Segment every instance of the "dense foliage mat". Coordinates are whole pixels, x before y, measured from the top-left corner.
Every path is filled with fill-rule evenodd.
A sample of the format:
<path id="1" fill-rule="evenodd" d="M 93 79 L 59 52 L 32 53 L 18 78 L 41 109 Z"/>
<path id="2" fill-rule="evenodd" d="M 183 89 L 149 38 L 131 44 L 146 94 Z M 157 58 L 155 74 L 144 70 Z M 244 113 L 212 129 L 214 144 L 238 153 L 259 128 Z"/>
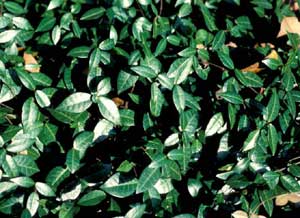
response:
<path id="1" fill-rule="evenodd" d="M 179 218 L 232 216 L 236 218 L 255 217 L 268 217 L 297 209 L 294 203 L 299 203 L 300 184 L 299 113 L 300 92 L 299 85 L 300 29 L 298 1 L 268 0 L 239 1 L 235 0 L 56 0 L 47 1 L 26 0 L 2 1 L 0 4 L 0 207 L 1 217 L 58 217 L 62 218 L 81 217 L 122 217 L 130 218 L 149 217 L 175 217 Z"/>

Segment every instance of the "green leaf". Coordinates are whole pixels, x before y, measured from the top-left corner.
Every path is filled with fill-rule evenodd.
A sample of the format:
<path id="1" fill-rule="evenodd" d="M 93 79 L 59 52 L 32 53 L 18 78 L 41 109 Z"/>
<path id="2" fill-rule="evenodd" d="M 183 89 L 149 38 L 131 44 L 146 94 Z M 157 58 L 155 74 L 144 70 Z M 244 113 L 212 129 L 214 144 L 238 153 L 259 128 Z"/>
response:
<path id="1" fill-rule="evenodd" d="M 219 31 L 215 36 L 215 37 L 212 43 L 212 49 L 214 50 L 218 50 L 216 49 L 222 48 L 222 47 L 225 43 L 226 38 L 225 31 Z"/>
<path id="2" fill-rule="evenodd" d="M 233 104 L 243 104 L 243 98 L 238 94 L 234 92 L 223 92 L 225 93 L 220 93 L 219 96 L 220 96 L 226 100 L 227 101 Z"/>
<path id="3" fill-rule="evenodd" d="M 74 149 L 70 149 L 67 154 L 66 159 L 66 165 L 72 174 L 73 174 L 79 169 L 80 165 L 80 156 L 79 151 L 78 151 Z"/>
<path id="4" fill-rule="evenodd" d="M 52 187 L 56 189 L 65 179 L 69 177 L 70 173 L 68 169 L 65 169 L 60 166 L 56 166 L 58 167 L 54 167 L 48 174 L 46 178 L 46 183 Z"/>
<path id="5" fill-rule="evenodd" d="M 83 132 L 82 132 L 78 135 L 76 137 L 73 142 L 73 147 L 74 149 L 79 151 L 80 160 L 82 158 L 84 154 L 88 147 L 92 145 L 94 136 L 94 134 L 93 132 L 85 131 Z"/>
<path id="6" fill-rule="evenodd" d="M 39 196 L 36 192 L 32 192 L 28 197 L 26 204 L 26 209 L 31 213 L 29 214 L 33 217 L 36 213 L 38 209 L 39 205 Z"/>
<path id="7" fill-rule="evenodd" d="M 277 145 L 279 140 L 276 128 L 275 127 L 273 124 L 269 124 L 268 127 L 268 140 L 269 146 L 271 150 L 273 156 L 274 156 L 277 150 Z"/>
<path id="8" fill-rule="evenodd" d="M 52 10 L 59 7 L 63 4 L 64 0 L 51 0 L 49 4 L 48 5 L 47 10 Z"/>
<path id="9" fill-rule="evenodd" d="M 163 95 L 161 91 L 158 87 L 156 83 L 152 83 L 151 88 L 151 92 L 150 107 L 150 111 L 152 115 L 156 117 L 160 116 L 163 104 L 165 100 Z"/>
<path id="10" fill-rule="evenodd" d="M 260 130 L 255 130 L 251 132 L 250 132 L 248 136 L 244 142 L 243 147 L 243 151 L 247 151 L 253 149 L 256 145 L 260 132 Z"/>
<path id="11" fill-rule="evenodd" d="M 214 18 L 211 14 L 207 7 L 202 3 L 200 3 L 200 9 L 202 13 L 204 20 L 205 23 L 207 27 L 210 31 L 214 31 L 217 30 L 217 26 L 216 26 Z"/>
<path id="12" fill-rule="evenodd" d="M 105 95 L 109 93 L 111 90 L 111 79 L 108 77 L 107 77 L 103 79 L 98 83 L 97 88 L 97 96 Z"/>
<path id="13" fill-rule="evenodd" d="M 260 191 L 259 194 L 261 200 L 265 209 L 270 217 L 272 217 L 273 209 L 274 207 L 272 199 L 273 196 L 271 191 L 263 190 L 264 191 Z"/>
<path id="14" fill-rule="evenodd" d="M 174 133 L 170 135 L 169 135 L 164 142 L 164 144 L 166 147 L 175 145 L 176 144 L 179 142 L 179 135 L 178 133 Z"/>
<path id="15" fill-rule="evenodd" d="M 48 123 L 47 122 L 44 126 L 43 130 L 41 132 L 38 137 L 41 142 L 45 145 L 47 145 L 52 142 L 55 142 L 56 140 L 56 136 L 58 129 L 58 127 L 52 124 Z"/>
<path id="16" fill-rule="evenodd" d="M 271 189 L 275 189 L 275 188 L 277 185 L 278 184 L 280 175 L 278 173 L 270 171 L 269 171 L 265 173 L 264 172 L 263 177 L 267 183 L 270 188 Z"/>
<path id="17" fill-rule="evenodd" d="M 129 68 L 140 76 L 150 79 L 155 78 L 157 75 L 155 71 L 151 68 L 146 66 L 132 66 L 134 67 Z"/>
<path id="18" fill-rule="evenodd" d="M 76 209 L 73 204 L 74 203 L 68 202 L 64 202 L 61 207 L 59 211 L 59 218 L 73 218 L 75 213 L 75 209 Z"/>
<path id="19" fill-rule="evenodd" d="M 38 32 L 45 32 L 51 30 L 54 26 L 56 22 L 56 18 L 54 17 L 47 16 L 43 18 L 40 22 L 38 26 L 35 31 Z"/>
<path id="20" fill-rule="evenodd" d="M 276 90 L 273 90 L 272 93 L 272 95 L 264 111 L 263 117 L 267 122 L 271 122 L 275 120 L 279 114 L 280 107 L 278 94 L 277 94 Z"/>
<path id="21" fill-rule="evenodd" d="M 90 192 L 81 197 L 77 203 L 78 205 L 83 206 L 93 206 L 97 205 L 103 201 L 106 197 L 106 195 L 103 191 L 99 190 L 94 190 Z"/>
<path id="22" fill-rule="evenodd" d="M 135 126 L 135 112 L 133 110 L 127 109 L 123 109 L 119 111 L 121 112 L 120 113 L 121 125 L 124 126 L 130 127 L 131 126 Z"/>
<path id="23" fill-rule="evenodd" d="M 85 12 L 80 18 L 80 20 L 86 21 L 98 19 L 104 15 L 105 13 L 105 8 L 101 7 L 97 8 L 93 8 Z"/>
<path id="24" fill-rule="evenodd" d="M 152 168 L 146 167 L 143 171 L 139 179 L 138 184 L 136 189 L 136 193 L 138 194 L 144 192 L 153 187 L 160 177 L 161 174 L 160 169 L 161 168 Z"/>
<path id="25" fill-rule="evenodd" d="M 13 157 L 13 159 L 16 164 L 18 168 L 18 171 L 25 176 L 31 176 L 39 172 L 40 171 L 37 165 L 31 156 L 25 155 L 17 155 Z"/>
<path id="26" fill-rule="evenodd" d="M 20 132 L 13 137 L 10 144 L 7 147 L 7 151 L 15 153 L 23 151 L 27 149 L 32 146 L 35 141 L 35 139 L 30 136 L 32 135 L 28 134 L 24 134 L 24 133 L 20 131 Z"/>
<path id="27" fill-rule="evenodd" d="M 24 14 L 26 11 L 21 5 L 15 2 L 11 1 L 5 1 L 4 3 L 4 7 L 10 12 L 14 14 L 19 15 Z"/>
<path id="28" fill-rule="evenodd" d="M 135 206 L 126 213 L 124 218 L 142 218 L 143 215 L 146 208 L 146 205 L 144 204 L 139 204 Z"/>
<path id="29" fill-rule="evenodd" d="M 282 85 L 285 89 L 288 92 L 292 90 L 293 89 L 296 82 L 296 79 L 294 75 L 291 71 L 286 71 L 288 72 L 284 72 L 284 74 L 282 78 Z"/>
<path id="30" fill-rule="evenodd" d="M 183 89 L 178 85 L 177 85 L 175 86 L 174 86 L 172 94 L 174 104 L 178 112 L 180 112 L 184 110 L 185 108 L 185 93 Z"/>
<path id="31" fill-rule="evenodd" d="M 34 81 L 29 73 L 22 69 L 18 68 L 16 68 L 16 71 L 19 78 L 23 85 L 28 89 L 32 91 L 34 91 L 36 88 L 35 82 Z"/>
<path id="32" fill-rule="evenodd" d="M 38 192 L 42 195 L 48 197 L 54 197 L 56 196 L 55 193 L 50 186 L 45 183 L 40 182 L 36 182 L 35 187 Z"/>
<path id="33" fill-rule="evenodd" d="M 227 47 L 223 46 L 222 49 L 217 51 L 217 54 L 219 58 L 225 67 L 226 67 L 232 70 L 234 69 L 234 63 L 231 58 L 229 53 L 229 49 Z"/>
<path id="34" fill-rule="evenodd" d="M 180 169 L 178 165 L 175 161 L 170 160 L 166 160 L 163 165 L 162 168 L 162 175 L 168 178 L 169 178 L 179 181 L 181 180 L 181 176 Z"/>
<path id="35" fill-rule="evenodd" d="M 32 185 L 33 187 L 35 183 L 34 182 L 30 177 L 16 177 L 9 180 L 13 182 L 16 184 L 21 187 L 28 188 L 32 187 Z"/>
<path id="36" fill-rule="evenodd" d="M 121 121 L 120 120 L 120 114 L 118 109 L 115 103 L 111 100 L 105 97 L 101 97 L 103 96 L 99 97 L 97 101 L 99 110 L 102 116 L 116 125 L 119 125 Z"/>
<path id="37" fill-rule="evenodd" d="M 179 10 L 178 17 L 180 17 L 180 18 L 188 16 L 192 11 L 192 6 L 189 4 L 183 4 L 180 8 Z"/>
<path id="38" fill-rule="evenodd" d="M 247 87 L 261 87 L 263 86 L 263 82 L 259 76 L 253 73 L 249 72 L 242 72 L 238 70 L 235 70 L 235 74 L 237 78 L 241 83 Z"/>
<path id="39" fill-rule="evenodd" d="M 138 76 L 132 75 L 122 70 L 121 70 L 118 75 L 117 82 L 117 86 L 118 94 L 119 94 L 125 91 L 134 86 L 138 79 Z"/>
<path id="40" fill-rule="evenodd" d="M 289 175 L 284 175 L 280 177 L 280 180 L 282 184 L 287 190 L 287 191 L 292 192 L 299 192 L 300 190 L 300 186 L 296 180 L 291 176 Z"/>
<path id="41" fill-rule="evenodd" d="M 201 182 L 195 179 L 190 179 L 192 178 L 188 179 L 188 184 L 187 182 L 188 190 L 190 195 L 195 198 L 195 196 L 196 198 L 198 194 L 200 189 L 201 189 L 202 185 Z"/>
<path id="42" fill-rule="evenodd" d="M 300 176 L 300 166 L 299 166 L 295 164 L 291 164 L 288 168 L 288 172 L 290 173 L 294 176 L 299 178 Z"/>
<path id="43" fill-rule="evenodd" d="M 174 84 L 179 84 L 186 80 L 186 79 L 190 73 L 192 73 L 193 56 L 188 58 L 180 58 L 175 60 L 171 65 L 169 69 L 167 74 L 169 78 L 174 78 Z"/>
<path id="44" fill-rule="evenodd" d="M 107 51 L 112 49 L 112 47 L 113 49 L 115 45 L 114 40 L 109 38 L 109 39 L 104 40 L 99 44 L 99 48 L 102 50 L 103 50 Z"/>
<path id="45" fill-rule="evenodd" d="M 207 137 L 211 136 L 215 134 L 223 127 L 224 123 L 224 122 L 223 118 L 222 113 L 218 113 L 214 115 L 213 116 L 209 121 L 205 130 L 205 136 Z"/>
<path id="46" fill-rule="evenodd" d="M 6 43 L 12 40 L 19 34 L 20 30 L 7 30 L 0 33 L 0 43 Z"/>
<path id="47" fill-rule="evenodd" d="M 68 56 L 79 58 L 88 58 L 88 56 L 90 52 L 91 48 L 87 46 L 78 46 L 80 47 L 76 47 L 70 50 L 67 55 Z"/>
<path id="48" fill-rule="evenodd" d="M 22 123 L 25 129 L 36 124 L 39 118 L 40 114 L 40 113 L 36 104 L 35 103 L 33 98 L 28 98 L 24 103 L 22 107 Z"/>
<path id="49" fill-rule="evenodd" d="M 135 192 L 138 181 L 135 179 L 129 181 L 123 182 L 122 181 L 121 175 L 118 173 L 116 173 L 107 180 L 101 187 L 102 190 L 115 197 L 120 198 L 124 198 L 130 196 Z"/>
<path id="50" fill-rule="evenodd" d="M 46 107 L 50 106 L 51 103 L 49 97 L 41 90 L 36 90 L 35 94 L 35 98 L 39 106 L 43 108 Z"/>
<path id="51" fill-rule="evenodd" d="M 184 132 L 190 133 L 194 133 L 196 130 L 198 126 L 198 122 L 199 116 L 198 112 L 194 110 L 189 110 L 180 114 L 180 118 L 179 119 L 180 123 L 180 127 L 179 129 Z"/>
<path id="52" fill-rule="evenodd" d="M 61 37 L 61 28 L 57 25 L 53 28 L 52 32 L 51 37 L 54 45 L 56 45 L 59 41 Z"/>
<path id="53" fill-rule="evenodd" d="M 74 113 L 80 113 L 85 111 L 92 105 L 91 96 L 89 93 L 79 92 L 77 92 L 72 94 L 63 100 L 56 109 L 56 110 L 69 112 Z"/>

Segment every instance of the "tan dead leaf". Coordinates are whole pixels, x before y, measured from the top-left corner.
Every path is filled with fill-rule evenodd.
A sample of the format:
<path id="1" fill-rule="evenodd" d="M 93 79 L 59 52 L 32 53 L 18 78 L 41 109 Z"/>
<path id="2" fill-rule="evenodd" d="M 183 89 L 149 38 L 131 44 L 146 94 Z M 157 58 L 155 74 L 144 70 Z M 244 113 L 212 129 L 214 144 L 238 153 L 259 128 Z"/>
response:
<path id="1" fill-rule="evenodd" d="M 245 68 L 241 69 L 242 72 L 248 72 L 257 73 L 263 70 L 265 68 L 260 68 L 259 66 L 259 62 L 257 62 Z"/>
<path id="2" fill-rule="evenodd" d="M 300 203 L 300 195 L 295 193 L 292 193 L 288 195 L 288 200 L 293 203 Z"/>
<path id="3" fill-rule="evenodd" d="M 17 47 L 17 49 L 19 52 L 24 50 L 26 48 L 22 47 Z"/>
<path id="4" fill-rule="evenodd" d="M 267 42 L 268 43 L 262 42 L 264 43 L 256 43 L 254 47 L 255 48 L 260 47 L 264 48 L 268 46 L 273 49 L 274 48 L 276 47 L 271 43 Z"/>
<path id="5" fill-rule="evenodd" d="M 277 50 L 272 49 L 272 51 L 267 55 L 265 59 L 274 59 L 278 60 L 279 58 L 279 56 L 277 52 L 275 51 Z"/>
<path id="6" fill-rule="evenodd" d="M 114 97 L 113 99 L 112 97 L 112 102 L 113 100 L 115 104 L 119 107 L 124 105 L 125 103 L 126 102 L 122 99 L 118 97 Z"/>
<path id="7" fill-rule="evenodd" d="M 281 25 L 279 33 L 278 33 L 277 37 L 280 37 L 286 35 L 289 31 L 289 33 L 293 33 L 300 34 L 300 22 L 299 22 L 297 17 L 284 17 L 282 21 L 281 20 Z"/>
<path id="8" fill-rule="evenodd" d="M 275 201 L 275 205 L 278 206 L 283 206 L 287 204 L 288 202 L 288 198 L 286 194 L 282 195 L 280 195 L 276 197 Z"/>
<path id="9" fill-rule="evenodd" d="M 206 49 L 206 47 L 202 44 L 197 44 L 196 47 L 198 49 Z"/>
<path id="10" fill-rule="evenodd" d="M 19 154 L 24 155 L 28 155 L 28 150 L 22 150 L 24 151 L 20 151 Z"/>
<path id="11" fill-rule="evenodd" d="M 31 54 L 24 52 L 23 57 L 25 64 L 25 70 L 27 70 L 27 71 L 32 73 L 36 73 L 40 72 L 40 66 L 35 58 L 33 54 Z"/>
<path id="12" fill-rule="evenodd" d="M 225 45 L 228 47 L 235 48 L 239 47 L 237 45 L 237 44 L 231 41 Z"/>
<path id="13" fill-rule="evenodd" d="M 239 210 L 236 211 L 231 214 L 231 216 L 234 218 L 248 218 L 248 215 L 245 211 Z"/>

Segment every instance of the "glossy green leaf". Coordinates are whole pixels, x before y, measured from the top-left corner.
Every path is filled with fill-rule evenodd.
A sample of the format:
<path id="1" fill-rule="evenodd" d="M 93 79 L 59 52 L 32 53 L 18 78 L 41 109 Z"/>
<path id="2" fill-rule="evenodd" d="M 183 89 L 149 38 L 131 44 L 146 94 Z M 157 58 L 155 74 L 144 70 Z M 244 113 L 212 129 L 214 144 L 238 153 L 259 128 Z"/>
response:
<path id="1" fill-rule="evenodd" d="M 45 183 L 40 182 L 36 182 L 35 187 L 38 192 L 42 195 L 48 197 L 54 197 L 55 195 L 55 193 L 50 186 Z"/>
<path id="2" fill-rule="evenodd" d="M 157 75 L 155 71 L 151 68 L 147 66 L 134 66 L 130 68 L 130 69 L 140 76 L 151 79 L 156 77 Z"/>
<path id="3" fill-rule="evenodd" d="M 55 17 L 45 16 L 40 22 L 38 26 L 35 31 L 38 32 L 45 32 L 51 30 L 54 26 L 56 22 L 56 18 Z"/>
<path id="4" fill-rule="evenodd" d="M 105 9 L 102 7 L 98 7 L 100 8 L 93 8 L 85 12 L 80 18 L 80 20 L 86 21 L 98 19 L 104 15 L 105 13 Z"/>
<path id="5" fill-rule="evenodd" d="M 77 203 L 78 205 L 85 206 L 93 206 L 97 205 L 103 201 L 106 197 L 106 195 L 103 191 L 99 190 L 94 190 L 82 196 Z"/>
<path id="6" fill-rule="evenodd" d="M 261 87 L 263 86 L 263 82 L 261 78 L 257 75 L 253 73 L 249 72 L 242 72 L 238 70 L 235 70 L 235 74 L 237 78 L 241 83 L 247 87 Z"/>
<path id="7" fill-rule="evenodd" d="M 192 67 L 193 61 L 192 57 L 188 58 L 180 58 L 175 60 L 171 65 L 169 69 L 167 74 L 169 78 L 174 78 L 174 84 L 179 84 L 183 82 L 188 76 L 192 71 Z"/>
<path id="8" fill-rule="evenodd" d="M 277 93 L 276 90 L 273 90 L 272 95 L 264 111 L 264 115 L 263 117 L 267 122 L 271 122 L 275 120 L 279 114 L 280 107 L 279 98 Z"/>
<path id="9" fill-rule="evenodd" d="M 161 174 L 160 169 L 161 168 L 152 168 L 146 167 L 148 168 L 145 168 L 140 176 L 137 186 L 136 191 L 137 194 L 140 193 L 144 192 L 153 187 L 158 180 Z"/>
<path id="10" fill-rule="evenodd" d="M 152 115 L 156 117 L 160 116 L 163 104 L 165 100 L 163 95 L 161 91 L 158 87 L 156 83 L 153 83 L 151 86 L 151 92 L 150 107 L 150 111 Z"/>
<path id="11" fill-rule="evenodd" d="M 243 149 L 243 151 L 247 151 L 252 149 L 256 146 L 258 137 L 259 137 L 260 131 L 261 130 L 255 130 L 251 132 L 250 132 L 248 136 L 244 142 Z"/>
<path id="12" fill-rule="evenodd" d="M 102 116 L 116 125 L 120 124 L 120 114 L 118 109 L 115 103 L 111 100 L 105 97 L 99 97 L 97 101 L 99 110 Z"/>
<path id="13" fill-rule="evenodd" d="M 128 211 L 125 215 L 125 218 L 142 218 L 143 215 L 146 208 L 146 205 L 144 204 L 140 204 L 133 207 L 133 208 Z"/>
<path id="14" fill-rule="evenodd" d="M 80 47 L 76 47 L 70 50 L 67 55 L 72 57 L 83 58 L 88 58 L 88 56 L 90 52 L 90 47 L 86 46 L 78 46 Z"/>
<path id="15" fill-rule="evenodd" d="M 65 169 L 59 166 L 57 167 L 55 167 L 51 170 L 50 170 L 46 178 L 46 183 L 52 187 L 56 188 L 57 187 L 67 178 L 68 178 L 70 174 L 68 169 Z"/>
<path id="16" fill-rule="evenodd" d="M 215 134 L 221 129 L 224 124 L 224 120 L 223 119 L 222 113 L 218 113 L 214 115 L 213 115 L 211 119 L 209 121 L 205 130 L 205 135 L 208 136 L 206 137 L 211 136 Z"/>
<path id="17" fill-rule="evenodd" d="M 26 207 L 30 213 L 31 216 L 34 216 L 37 212 L 39 205 L 39 196 L 36 192 L 32 192 L 28 197 L 26 204 Z"/>
<path id="18" fill-rule="evenodd" d="M 0 43 L 6 43 L 12 40 L 19 34 L 20 30 L 7 30 L 0 33 Z"/>
<path id="19" fill-rule="evenodd" d="M 227 101 L 233 104 L 243 104 L 243 98 L 238 94 L 234 92 L 223 92 L 225 93 L 220 93 L 219 96 L 220 96 L 226 100 Z"/>
<path id="20" fill-rule="evenodd" d="M 172 94 L 174 104 L 178 112 L 180 112 L 184 110 L 185 108 L 185 93 L 183 89 L 178 85 L 177 85 L 175 86 L 174 86 Z"/>
<path id="21" fill-rule="evenodd" d="M 287 190 L 287 191 L 292 192 L 299 192 L 300 188 L 300 186 L 297 181 L 298 180 L 295 180 L 292 176 L 288 175 L 284 175 L 280 177 L 280 180 L 282 184 Z"/>
<path id="22" fill-rule="evenodd" d="M 66 165 L 68 169 L 69 169 L 72 174 L 73 174 L 79 169 L 80 165 L 80 156 L 79 151 L 78 151 L 74 149 L 70 149 L 67 154 L 66 159 Z"/>
<path id="23" fill-rule="evenodd" d="M 137 179 L 134 179 L 129 181 L 123 182 L 122 181 L 121 175 L 118 173 L 110 177 L 101 187 L 102 190 L 111 195 L 118 198 L 124 198 L 130 196 L 136 191 L 136 187 L 138 182 Z"/>
<path id="24" fill-rule="evenodd" d="M 279 140 L 277 131 L 274 125 L 273 124 L 269 124 L 268 127 L 268 141 L 270 149 L 271 149 L 272 155 L 276 155 L 275 154 L 277 150 L 277 145 Z"/>
<path id="25" fill-rule="evenodd" d="M 80 113 L 87 110 L 91 105 L 92 103 L 91 99 L 91 95 L 88 93 L 81 92 L 77 92 L 72 94 L 66 98 L 60 103 L 56 109 L 56 110 L 69 112 L 74 113 Z"/>

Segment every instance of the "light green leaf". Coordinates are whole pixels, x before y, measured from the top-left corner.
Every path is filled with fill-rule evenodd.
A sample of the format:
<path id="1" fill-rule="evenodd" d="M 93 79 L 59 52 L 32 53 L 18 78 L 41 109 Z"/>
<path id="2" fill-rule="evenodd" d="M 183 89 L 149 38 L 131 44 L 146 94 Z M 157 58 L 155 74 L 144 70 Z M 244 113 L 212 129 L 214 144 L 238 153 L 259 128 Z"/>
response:
<path id="1" fill-rule="evenodd" d="M 106 197 L 106 195 L 103 191 L 99 190 L 93 190 L 81 197 L 77 203 L 78 205 L 83 206 L 93 206 L 97 205 L 103 201 Z"/>
<path id="2" fill-rule="evenodd" d="M 22 123 L 25 129 L 37 123 L 38 119 L 39 119 L 40 113 L 37 106 L 34 101 L 34 99 L 30 97 L 24 103 L 22 107 Z"/>
<path id="3" fill-rule="evenodd" d="M 172 146 L 178 143 L 179 141 L 179 135 L 178 133 L 174 133 L 170 135 L 169 135 L 164 142 L 164 145 L 168 147 L 168 146 Z"/>
<path id="4" fill-rule="evenodd" d="M 164 101 L 165 101 L 164 97 L 161 91 L 156 83 L 152 83 L 151 88 L 151 92 L 150 107 L 150 111 L 152 115 L 156 117 L 160 116 L 160 115 Z"/>
<path id="5" fill-rule="evenodd" d="M 277 93 L 276 90 L 273 90 L 272 95 L 264 111 L 263 117 L 267 122 L 271 122 L 275 120 L 279 114 L 280 107 L 279 98 Z"/>
<path id="6" fill-rule="evenodd" d="M 243 151 L 247 151 L 252 149 L 256 146 L 257 140 L 259 136 L 260 132 L 260 130 L 255 130 L 251 132 L 250 133 L 244 143 L 243 147 Z"/>
<path id="7" fill-rule="evenodd" d="M 233 104 L 243 104 L 243 98 L 238 94 L 234 92 L 223 92 L 225 93 L 220 93 L 219 96 L 220 96 L 226 100 L 227 101 Z"/>
<path id="8" fill-rule="evenodd" d="M 139 193 L 140 193 L 144 192 L 153 187 L 160 177 L 161 174 L 160 169 L 161 168 L 152 168 L 146 167 L 143 171 L 139 179 L 138 184 L 136 190 L 137 195 Z"/>
<path id="9" fill-rule="evenodd" d="M 97 100 L 99 110 L 102 116 L 116 125 L 119 125 L 120 123 L 120 114 L 118 109 L 115 103 L 111 100 L 105 97 L 100 96 Z"/>
<path id="10" fill-rule="evenodd" d="M 47 8 L 47 10 L 52 10 L 56 8 L 61 6 L 63 4 L 64 0 L 51 0 Z"/>
<path id="11" fill-rule="evenodd" d="M 124 218 L 142 218 L 143 215 L 146 208 L 146 205 L 144 204 L 140 204 L 135 206 L 126 213 Z"/>
<path id="12" fill-rule="evenodd" d="M 35 98 L 39 106 L 43 108 L 46 107 L 50 106 L 51 103 L 49 97 L 41 90 L 36 90 L 35 93 Z"/>
<path id="13" fill-rule="evenodd" d="M 74 113 L 80 113 L 85 111 L 90 107 L 92 103 L 91 99 L 91 95 L 88 93 L 81 92 L 77 92 L 72 94 L 63 100 L 56 109 L 56 110 L 60 111 L 64 111 Z"/>
<path id="14" fill-rule="evenodd" d="M 117 86 L 118 94 L 119 94 L 134 86 L 138 79 L 138 76 L 132 75 L 122 70 L 121 70 L 118 75 L 117 82 Z"/>
<path id="15" fill-rule="evenodd" d="M 32 217 L 35 215 L 38 209 L 39 205 L 39 196 L 36 192 L 32 192 L 29 196 L 26 203 L 26 207 L 30 213 Z"/>
<path id="16" fill-rule="evenodd" d="M 277 173 L 272 171 L 267 171 L 269 172 L 265 172 L 263 175 L 263 177 L 267 183 L 270 188 L 271 189 L 275 189 L 275 188 L 277 185 L 279 181 L 279 176 L 281 176 Z"/>
<path id="17" fill-rule="evenodd" d="M 190 133 L 194 133 L 196 130 L 198 126 L 199 113 L 197 111 L 193 110 L 189 110 L 180 114 L 180 118 L 179 119 L 180 123 L 180 127 L 179 129 L 184 132 Z"/>
<path id="18" fill-rule="evenodd" d="M 280 177 L 280 180 L 282 184 L 287 190 L 287 191 L 292 192 L 299 192 L 300 190 L 300 186 L 297 181 L 298 180 L 295 180 L 292 176 L 288 175 L 284 175 Z"/>
<path id="19" fill-rule="evenodd" d="M 155 78 L 157 75 L 155 71 L 151 68 L 147 66 L 142 66 L 142 65 L 140 66 L 134 66 L 130 68 L 130 69 L 136 73 L 140 76 L 150 79 Z"/>
<path id="20" fill-rule="evenodd" d="M 56 189 L 65 179 L 69 177 L 70 173 L 68 169 L 65 169 L 60 166 L 56 167 L 54 167 L 48 174 L 46 178 L 46 183 L 52 187 Z"/>
<path id="21" fill-rule="evenodd" d="M 223 127 L 224 123 L 224 122 L 223 118 L 222 113 L 218 113 L 214 115 L 212 116 L 214 117 L 212 117 L 207 125 L 206 129 L 205 130 L 205 136 L 207 137 L 211 136 L 215 134 Z"/>
<path id="22" fill-rule="evenodd" d="M 28 188 L 32 187 L 32 185 L 33 187 L 35 183 L 34 182 L 30 177 L 16 177 L 9 180 L 13 182 L 16 184 L 21 187 Z"/>
<path id="23" fill-rule="evenodd" d="M 192 71 L 193 57 L 189 57 L 191 58 L 180 58 L 175 60 L 171 65 L 169 69 L 167 74 L 169 78 L 174 78 L 174 84 L 179 84 L 183 82 Z"/>
<path id="24" fill-rule="evenodd" d="M 0 33 L 0 43 L 6 43 L 12 40 L 17 36 L 20 31 L 21 30 L 7 30 Z"/>
<path id="25" fill-rule="evenodd" d="M 103 7 L 99 7 L 97 8 L 93 8 L 87 11 L 81 16 L 80 20 L 86 21 L 98 19 L 104 15 L 105 13 L 105 9 Z"/>
<path id="26" fill-rule="evenodd" d="M 274 156 L 277 150 L 277 145 L 279 140 L 277 131 L 274 125 L 270 123 L 268 126 L 268 140 L 269 146 L 271 150 L 273 156 Z"/>
<path id="27" fill-rule="evenodd" d="M 172 94 L 174 104 L 178 112 L 180 112 L 184 110 L 185 106 L 185 93 L 183 89 L 178 85 L 177 85 L 175 86 L 174 86 Z"/>
<path id="28" fill-rule="evenodd" d="M 61 35 L 61 28 L 57 25 L 53 28 L 51 36 L 52 38 L 53 44 L 56 45 L 60 39 Z"/>
<path id="29" fill-rule="evenodd" d="M 79 151 L 78 151 L 74 149 L 70 149 L 67 154 L 66 159 L 66 165 L 72 174 L 73 174 L 79 169 L 80 165 L 80 156 Z"/>
<path id="30" fill-rule="evenodd" d="M 28 155 L 17 155 L 13 157 L 13 159 L 18 168 L 19 172 L 25 176 L 31 176 L 39 172 L 40 171 L 37 165 L 32 157 Z"/>
<path id="31" fill-rule="evenodd" d="M 38 192 L 42 195 L 48 197 L 54 197 L 56 196 L 55 193 L 50 186 L 45 183 L 40 182 L 36 182 L 35 187 Z"/>
<path id="32" fill-rule="evenodd" d="M 111 79 L 108 77 L 107 77 L 103 79 L 98 83 L 97 88 L 97 96 L 105 95 L 109 93 L 110 92 L 112 88 L 111 87 Z"/>
<path id="33" fill-rule="evenodd" d="M 136 188 L 138 182 L 137 179 L 129 180 L 131 181 L 122 182 L 121 174 L 120 173 L 116 173 L 107 180 L 101 187 L 102 190 L 115 197 L 120 198 L 124 198 L 130 196 L 135 192 Z"/>
<path id="34" fill-rule="evenodd" d="M 90 52 L 91 48 L 87 46 L 78 46 L 80 47 L 76 47 L 70 50 L 67 55 L 68 56 L 80 58 L 88 58 L 88 56 Z"/>

